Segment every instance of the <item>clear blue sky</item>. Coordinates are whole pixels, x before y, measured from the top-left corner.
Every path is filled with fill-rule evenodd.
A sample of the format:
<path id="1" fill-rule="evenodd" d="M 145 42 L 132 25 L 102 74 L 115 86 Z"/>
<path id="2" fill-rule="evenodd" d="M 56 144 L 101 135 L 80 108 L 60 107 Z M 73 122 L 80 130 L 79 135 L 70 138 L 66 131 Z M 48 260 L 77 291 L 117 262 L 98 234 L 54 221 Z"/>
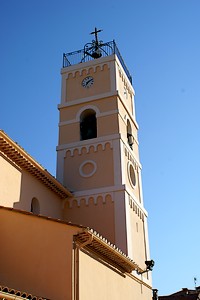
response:
<path id="1" fill-rule="evenodd" d="M 82 49 L 84 44 L 91 41 L 90 32 L 96 27 L 104 30 L 99 37 L 105 42 L 115 39 L 127 65 L 133 76 L 133 83 L 136 93 L 136 110 L 139 127 L 140 156 L 143 167 L 143 186 L 145 206 L 149 213 L 149 229 L 151 256 L 155 261 L 153 276 L 153 286 L 159 290 L 159 295 L 171 293 L 185 287 L 194 288 L 193 277 L 198 277 L 197 285 L 200 285 L 200 264 L 199 260 L 200 246 L 199 230 L 200 226 L 200 140 L 199 136 L 200 122 L 200 0 L 103 0 L 99 1 L 29 0 L 0 0 L 0 97 L 1 101 L 0 118 L 0 127 L 55 176 L 56 148 L 58 137 L 58 114 L 57 105 L 60 101 L 60 70 L 62 63 L 62 53 Z"/>

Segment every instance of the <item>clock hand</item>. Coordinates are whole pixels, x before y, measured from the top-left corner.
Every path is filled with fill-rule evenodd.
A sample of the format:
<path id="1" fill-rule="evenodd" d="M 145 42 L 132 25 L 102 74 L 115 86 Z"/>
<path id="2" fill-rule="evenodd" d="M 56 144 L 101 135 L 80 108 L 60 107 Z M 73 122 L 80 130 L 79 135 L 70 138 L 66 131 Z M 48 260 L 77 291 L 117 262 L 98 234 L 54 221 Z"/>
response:
<path id="1" fill-rule="evenodd" d="M 87 81 L 86 86 L 90 83 L 93 79 L 89 79 L 91 80 Z"/>
<path id="2" fill-rule="evenodd" d="M 93 79 L 90 79 L 87 83 L 87 84 L 91 82 Z"/>

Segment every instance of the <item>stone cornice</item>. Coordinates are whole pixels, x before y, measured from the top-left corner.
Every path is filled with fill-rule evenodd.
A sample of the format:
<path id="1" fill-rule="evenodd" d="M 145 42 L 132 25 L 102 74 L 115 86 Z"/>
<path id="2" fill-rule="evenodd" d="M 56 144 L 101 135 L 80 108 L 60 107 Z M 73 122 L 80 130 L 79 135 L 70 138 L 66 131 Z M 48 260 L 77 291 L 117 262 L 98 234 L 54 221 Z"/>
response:
<path id="1" fill-rule="evenodd" d="M 76 72 L 77 72 L 81 75 L 84 70 L 88 73 L 91 68 L 94 70 L 95 73 L 97 67 L 99 67 L 102 69 L 104 65 L 110 66 L 109 65 L 109 63 L 114 60 L 116 56 L 115 55 L 111 55 L 109 56 L 104 57 L 97 59 L 99 60 L 93 60 L 77 64 L 70 66 L 66 67 L 68 68 L 63 68 L 61 69 L 61 73 L 62 75 L 66 74 L 66 79 L 68 75 L 68 74 L 72 74 L 74 77 Z"/>
<path id="2" fill-rule="evenodd" d="M 11 139 L 1 130 L 0 131 L 0 151 L 16 164 L 18 166 L 22 169 L 24 169 L 39 180 L 51 190 L 57 194 L 61 199 L 65 198 L 70 197 L 72 196 L 70 192 L 61 184 L 45 169 L 38 163 L 22 148 Z"/>

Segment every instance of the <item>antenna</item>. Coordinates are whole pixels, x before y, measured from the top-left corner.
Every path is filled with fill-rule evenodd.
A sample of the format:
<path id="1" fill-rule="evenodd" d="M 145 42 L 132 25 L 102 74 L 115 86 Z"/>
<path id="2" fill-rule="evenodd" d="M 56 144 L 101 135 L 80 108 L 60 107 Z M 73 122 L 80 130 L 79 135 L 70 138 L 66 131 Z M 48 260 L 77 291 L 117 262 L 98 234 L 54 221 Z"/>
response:
<path id="1" fill-rule="evenodd" d="M 194 284 L 196 290 L 196 288 L 197 278 L 195 276 L 194 278 Z"/>

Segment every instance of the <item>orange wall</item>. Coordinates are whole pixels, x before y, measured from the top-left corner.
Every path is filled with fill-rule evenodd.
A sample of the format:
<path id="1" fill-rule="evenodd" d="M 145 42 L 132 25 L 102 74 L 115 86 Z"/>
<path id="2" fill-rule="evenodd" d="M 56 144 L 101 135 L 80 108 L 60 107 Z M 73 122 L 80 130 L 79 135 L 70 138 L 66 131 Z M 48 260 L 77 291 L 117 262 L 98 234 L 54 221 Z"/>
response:
<path id="1" fill-rule="evenodd" d="M 19 209 L 25 210 L 29 212 L 31 211 L 31 203 L 33 198 L 37 198 L 39 202 L 40 208 L 40 214 L 56 218 L 61 218 L 61 214 L 62 200 L 53 192 L 49 189 L 40 181 L 26 171 L 18 167 L 13 163 L 5 158 L 4 156 L 0 156 L 0 170 L 1 168 L 0 177 L 0 205 L 8 207 L 13 207 Z"/>
<path id="2" fill-rule="evenodd" d="M 74 77 L 72 73 L 70 73 L 66 81 L 66 101 L 72 101 L 81 98 L 83 98 L 96 95 L 96 94 L 104 92 L 104 93 L 109 91 L 110 89 L 110 73 L 107 65 L 105 64 L 102 69 L 99 67 L 96 68 L 95 73 L 93 69 L 94 68 L 90 68 L 89 73 L 89 75 L 87 74 L 86 70 L 83 70 L 81 76 L 78 70 L 74 75 L 76 75 Z M 90 89 L 82 87 L 82 81 L 85 77 L 89 76 L 90 74 L 94 79 L 94 84 Z"/>
<path id="3" fill-rule="evenodd" d="M 34 177 L 32 175 L 25 171 L 22 172 L 21 193 L 20 198 L 20 202 L 14 205 L 15 208 L 26 209 L 24 210 L 30 211 L 31 203 L 33 197 L 37 198 L 39 202 L 40 206 L 40 214 L 56 218 L 60 218 L 61 216 L 61 210 L 62 200 L 53 192 L 49 189 L 41 182 Z"/>
<path id="4" fill-rule="evenodd" d="M 1 169 L 0 176 L 0 205 L 9 207 L 13 207 L 13 203 L 15 202 L 19 202 L 20 198 L 20 192 L 22 173 L 21 175 L 21 170 L 18 168 L 13 164 L 2 156 L 0 154 L 0 171 Z"/>
<path id="5" fill-rule="evenodd" d="M 71 300 L 72 280 L 72 257 L 73 235 L 79 231 L 79 228 L 56 222 L 32 215 L 28 215 L 4 209 L 0 209 L 0 238 L 1 242 L 0 253 L 0 281 L 2 285 L 22 291 L 48 298 L 54 300 Z"/>
<path id="6" fill-rule="evenodd" d="M 99 188 L 102 187 L 111 186 L 114 184 L 113 149 L 111 149 L 109 143 L 107 143 L 104 150 L 101 144 L 99 144 L 95 152 L 94 147 L 90 147 L 88 153 L 86 147 L 83 146 L 81 149 L 81 156 L 77 149 L 73 151 L 73 155 L 72 157 L 70 151 L 67 151 L 65 161 L 64 172 L 64 186 L 67 186 L 71 191 L 76 191 Z M 97 168 L 95 173 L 89 177 L 83 177 L 80 173 L 80 165 L 89 160 L 93 160 Z"/>
<path id="7" fill-rule="evenodd" d="M 95 230 L 109 240 L 110 242 L 115 243 L 114 214 L 114 203 L 112 200 L 110 195 L 106 195 L 104 200 L 102 196 L 97 197 L 96 202 L 92 196 L 88 200 L 87 204 L 87 200 L 82 197 L 79 204 L 75 198 L 70 206 L 70 204 L 67 200 L 64 209 L 64 219 L 73 223 L 77 224 L 81 224 L 84 226 L 89 227 Z"/>
<path id="8" fill-rule="evenodd" d="M 150 288 L 142 284 L 134 279 L 134 278 L 127 275 L 123 276 L 118 272 L 115 271 L 80 251 L 79 256 L 79 261 L 80 269 L 79 273 L 80 279 L 79 287 L 80 295 L 79 300 L 103 300 L 101 299 L 108 300 L 106 299 L 113 300 L 152 300 L 152 292 Z"/>

